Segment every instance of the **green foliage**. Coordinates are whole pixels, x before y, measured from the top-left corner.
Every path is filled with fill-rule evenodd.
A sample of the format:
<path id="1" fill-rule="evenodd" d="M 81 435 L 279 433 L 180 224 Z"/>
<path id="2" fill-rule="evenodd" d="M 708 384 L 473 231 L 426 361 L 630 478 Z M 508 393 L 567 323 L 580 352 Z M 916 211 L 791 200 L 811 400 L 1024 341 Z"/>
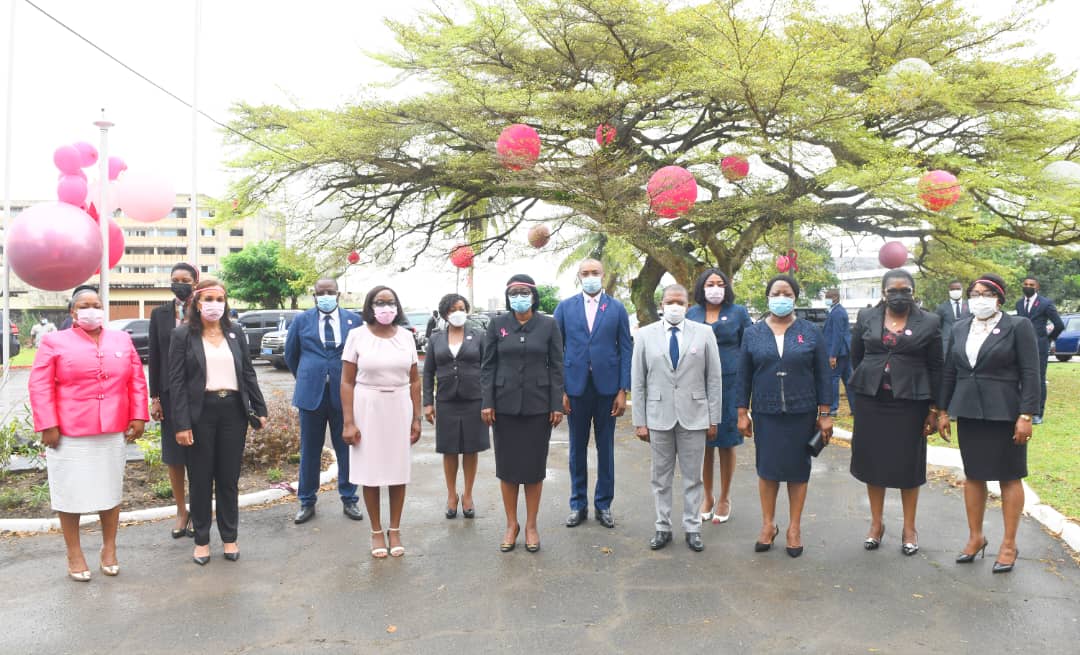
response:
<path id="1" fill-rule="evenodd" d="M 275 484 L 281 482 L 284 478 L 284 474 L 281 469 L 277 468 L 269 468 L 266 473 L 267 479 L 270 483 Z"/>
<path id="2" fill-rule="evenodd" d="M 173 497 L 173 493 L 170 481 L 167 479 L 163 479 L 151 484 L 151 489 L 156 498 L 167 499 Z"/>
<path id="3" fill-rule="evenodd" d="M 143 456 L 144 462 L 152 474 L 158 471 L 162 464 L 162 458 L 160 437 L 158 438 L 149 437 L 145 435 L 135 441 Z"/>
<path id="4" fill-rule="evenodd" d="M 540 296 L 539 307 L 540 311 L 548 314 L 552 314 L 560 301 L 559 292 L 559 288 L 552 285 L 538 285 L 537 290 Z"/>
<path id="5" fill-rule="evenodd" d="M 227 256 L 222 260 L 221 279 L 227 286 L 231 297 L 243 302 L 270 308 L 284 308 L 284 299 L 290 299 L 294 308 L 299 297 L 308 293 L 319 276 L 310 259 L 286 249 L 277 241 L 267 241 L 250 245 L 239 252 Z"/>
<path id="6" fill-rule="evenodd" d="M 49 504 L 50 500 L 50 493 L 49 484 L 46 480 L 45 482 L 32 486 L 29 493 L 28 498 L 29 502 L 35 506 L 45 506 Z"/>
<path id="7" fill-rule="evenodd" d="M 18 455 L 27 458 L 32 465 L 40 467 L 43 463 L 44 447 L 40 440 L 40 434 L 33 429 L 32 415 L 29 406 L 24 404 L 21 414 L 17 417 L 0 426 L 0 471 L 6 470 L 13 455 Z"/>
<path id="8" fill-rule="evenodd" d="M 811 305 L 811 301 L 821 296 L 825 289 L 836 286 L 840 281 L 833 272 L 833 264 L 829 242 L 823 238 L 813 235 L 796 235 L 794 246 L 797 251 L 798 271 L 790 274 L 799 282 L 801 291 L 797 306 L 806 307 Z M 758 250 L 737 273 L 733 281 L 737 302 L 760 312 L 766 311 L 768 306 L 765 290 L 768 280 L 778 274 L 775 261 L 777 256 L 787 252 L 787 236 L 771 235 L 766 238 L 766 245 Z"/>
<path id="9" fill-rule="evenodd" d="M 17 489 L 5 489 L 0 492 L 0 510 L 8 510 L 17 508 L 21 506 L 28 500 L 27 496 Z"/>

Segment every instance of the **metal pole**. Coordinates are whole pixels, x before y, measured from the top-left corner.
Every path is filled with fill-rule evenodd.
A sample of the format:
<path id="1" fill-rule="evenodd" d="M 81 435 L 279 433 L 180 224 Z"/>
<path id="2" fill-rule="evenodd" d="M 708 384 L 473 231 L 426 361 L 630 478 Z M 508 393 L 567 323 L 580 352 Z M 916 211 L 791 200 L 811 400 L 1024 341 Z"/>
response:
<path id="1" fill-rule="evenodd" d="M 10 0 L 9 39 L 6 95 L 4 187 L 4 205 L 3 228 L 5 244 L 2 279 L 3 306 L 2 317 L 3 326 L 1 332 L 3 339 L 2 349 L 3 361 L 2 385 L 7 383 L 9 376 L 11 355 L 10 338 L 10 272 L 9 253 L 5 247 L 11 222 L 11 165 L 13 109 L 14 48 L 16 8 L 17 0 Z"/>
<path id="2" fill-rule="evenodd" d="M 191 197 L 190 204 L 188 261 L 199 271 L 199 249 L 198 192 L 197 179 L 198 161 L 197 157 L 198 149 L 198 131 L 197 126 L 198 116 L 199 64 L 200 46 L 201 0 L 195 0 L 194 28 L 193 71 L 193 86 L 191 120 Z"/>
<path id="3" fill-rule="evenodd" d="M 114 208 L 107 206 L 108 184 L 108 131 L 114 124 L 105 119 L 105 111 L 103 107 L 101 120 L 95 121 L 94 125 L 100 128 L 98 201 L 99 225 L 103 246 L 99 282 L 99 296 L 104 309 L 104 320 L 106 324 L 110 319 L 109 288 L 109 226 Z"/>

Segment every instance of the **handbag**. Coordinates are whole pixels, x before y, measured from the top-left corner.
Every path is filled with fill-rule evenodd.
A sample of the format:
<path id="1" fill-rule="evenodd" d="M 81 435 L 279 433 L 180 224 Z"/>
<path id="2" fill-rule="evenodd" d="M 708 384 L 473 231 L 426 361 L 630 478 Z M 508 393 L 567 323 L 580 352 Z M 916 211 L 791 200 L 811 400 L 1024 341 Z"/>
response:
<path id="1" fill-rule="evenodd" d="M 248 409 L 247 419 L 249 424 L 251 428 L 257 430 L 261 429 L 262 425 L 260 420 L 253 409 Z"/>
<path id="2" fill-rule="evenodd" d="M 812 456 L 816 457 L 819 455 L 826 445 L 822 432 L 820 430 L 816 431 L 807 444 L 807 448 Z"/>

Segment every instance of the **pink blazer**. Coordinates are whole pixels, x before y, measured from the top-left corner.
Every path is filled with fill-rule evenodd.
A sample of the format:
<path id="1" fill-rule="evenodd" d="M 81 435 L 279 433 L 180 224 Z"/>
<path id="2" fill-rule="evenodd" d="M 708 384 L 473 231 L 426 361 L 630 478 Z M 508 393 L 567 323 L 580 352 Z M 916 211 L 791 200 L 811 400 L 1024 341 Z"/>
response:
<path id="1" fill-rule="evenodd" d="M 46 334 L 36 354 L 29 381 L 29 391 L 35 429 L 39 431 L 58 426 L 61 435 L 74 437 L 123 432 L 131 420 L 148 420 L 148 392 L 143 367 L 129 334 L 103 328 L 98 345 L 79 327 L 70 329 Z"/>

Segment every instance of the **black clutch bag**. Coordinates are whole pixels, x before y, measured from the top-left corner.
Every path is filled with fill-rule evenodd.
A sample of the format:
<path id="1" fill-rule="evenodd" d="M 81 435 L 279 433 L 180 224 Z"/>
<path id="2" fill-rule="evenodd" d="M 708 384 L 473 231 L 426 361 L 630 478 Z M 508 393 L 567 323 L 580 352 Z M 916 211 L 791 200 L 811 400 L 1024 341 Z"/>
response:
<path id="1" fill-rule="evenodd" d="M 259 418 L 253 410 L 249 409 L 247 417 L 248 422 L 252 429 L 258 430 L 262 428 L 261 422 Z"/>
<path id="2" fill-rule="evenodd" d="M 815 432 L 807 444 L 807 448 L 812 456 L 817 457 L 824 448 L 826 443 L 820 430 Z"/>

